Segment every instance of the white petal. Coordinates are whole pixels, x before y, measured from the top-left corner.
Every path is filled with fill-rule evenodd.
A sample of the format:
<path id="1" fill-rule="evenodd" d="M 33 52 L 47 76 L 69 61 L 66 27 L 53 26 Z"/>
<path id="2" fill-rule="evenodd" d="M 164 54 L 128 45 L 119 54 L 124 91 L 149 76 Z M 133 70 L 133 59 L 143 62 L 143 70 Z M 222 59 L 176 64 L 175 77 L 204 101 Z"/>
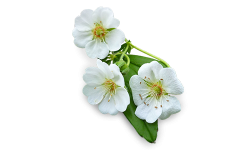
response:
<path id="1" fill-rule="evenodd" d="M 86 9 L 82 11 L 80 16 L 82 19 L 83 20 L 87 23 L 88 23 L 93 29 L 94 25 L 92 14 L 93 16 L 93 10 L 87 9 Z"/>
<path id="2" fill-rule="evenodd" d="M 84 74 L 83 79 L 87 84 L 100 85 L 103 83 L 104 83 L 105 79 L 105 74 L 99 69 L 95 67 L 90 67 L 86 69 L 86 73 Z"/>
<path id="3" fill-rule="evenodd" d="M 89 31 L 94 27 L 90 25 L 79 16 L 77 18 L 76 16 L 75 23 L 75 28 L 77 28 L 77 30 L 82 31 Z"/>
<path id="4" fill-rule="evenodd" d="M 102 5 L 101 7 L 99 7 L 95 10 L 93 14 L 93 18 L 94 22 L 98 22 L 99 24 L 100 21 L 101 13 L 103 9 Z"/>
<path id="5" fill-rule="evenodd" d="M 108 30 L 110 28 L 116 28 L 120 25 L 120 21 L 118 19 L 114 18 L 113 18 L 112 22 L 110 22 L 112 23 L 107 26 Z"/>
<path id="6" fill-rule="evenodd" d="M 121 30 L 115 29 L 111 31 L 106 35 L 105 40 L 108 45 L 110 51 L 116 51 L 120 49 L 121 45 L 125 40 L 125 36 L 124 34 Z"/>
<path id="7" fill-rule="evenodd" d="M 153 108 L 153 100 L 149 100 L 149 102 L 147 103 L 143 103 L 139 105 L 136 109 L 135 114 L 138 118 L 145 120 L 146 120 L 147 117 Z M 151 97 L 150 99 L 152 99 Z"/>
<path id="8" fill-rule="evenodd" d="M 110 8 L 104 7 L 106 8 L 100 7 L 99 7 L 94 11 L 93 16 L 93 18 L 94 22 L 99 23 L 100 23 L 101 20 L 105 28 L 109 29 L 110 28 L 117 28 L 119 26 L 120 22 L 118 19 L 114 18 L 113 12 Z"/>
<path id="9" fill-rule="evenodd" d="M 86 44 L 92 40 L 93 39 L 93 35 L 91 31 L 85 31 L 83 32 L 79 31 L 75 28 L 74 27 L 73 33 L 72 33 L 75 39 L 74 42 L 77 47 L 84 48 Z"/>
<path id="10" fill-rule="evenodd" d="M 98 59 L 97 62 L 97 67 L 105 74 L 105 78 L 110 79 L 112 79 L 114 76 L 111 71 L 108 65 L 109 64 L 105 64 L 107 63 L 101 61 L 101 60 Z"/>
<path id="11" fill-rule="evenodd" d="M 101 13 L 101 18 L 100 18 L 102 22 L 104 27 L 108 29 L 111 28 L 117 28 L 119 26 L 120 22 L 118 19 L 114 18 L 114 15 L 112 10 L 110 9 L 104 9 Z"/>
<path id="12" fill-rule="evenodd" d="M 167 118 L 172 114 L 178 113 L 181 109 L 181 106 L 179 102 L 176 97 L 172 96 L 167 96 L 166 99 L 165 98 L 162 102 L 162 110 L 163 112 L 159 118 L 162 119 L 162 120 Z"/>
<path id="13" fill-rule="evenodd" d="M 113 21 L 114 16 L 112 10 L 108 9 L 106 9 L 102 11 L 101 14 L 101 20 L 103 24 L 104 28 L 108 28 L 109 26 Z"/>
<path id="14" fill-rule="evenodd" d="M 130 86 L 132 91 L 133 97 L 134 102 L 137 106 L 143 103 L 148 95 L 147 93 L 150 91 L 149 87 L 148 87 L 143 79 L 137 75 L 135 75 L 131 77 L 129 83 Z"/>
<path id="15" fill-rule="evenodd" d="M 112 115 L 116 115 L 118 112 L 118 111 L 115 107 L 115 101 L 113 97 L 108 94 L 107 94 L 100 104 L 99 105 L 98 107 L 101 112 L 101 113 L 106 114 L 108 113 Z"/>
<path id="16" fill-rule="evenodd" d="M 162 80 L 163 82 L 163 87 L 166 91 L 167 93 L 177 95 L 182 94 L 184 92 L 184 88 L 179 80 L 177 79 L 175 71 L 171 68 L 165 68 L 160 71 L 160 78 L 164 80 Z"/>
<path id="17" fill-rule="evenodd" d="M 89 103 L 92 105 L 93 105 L 97 104 L 101 102 L 105 93 L 105 90 L 103 86 L 98 86 L 88 85 L 88 84 L 84 86 L 83 90 L 83 94 L 87 96 L 89 98 L 87 98 Z"/>
<path id="18" fill-rule="evenodd" d="M 158 105 L 153 106 L 153 110 L 152 108 L 151 110 L 148 114 L 147 119 L 146 117 L 146 122 L 150 123 L 154 123 L 159 117 L 162 113 L 162 106 L 161 108 L 158 102 Z"/>
<path id="19" fill-rule="evenodd" d="M 163 69 L 162 64 L 161 66 L 158 62 L 154 61 L 150 62 L 152 63 L 147 63 L 142 65 L 138 71 L 138 75 L 145 80 L 149 82 L 156 82 L 160 80 L 160 70 Z"/>
<path id="20" fill-rule="evenodd" d="M 116 90 L 115 96 L 114 94 L 113 97 L 115 101 L 115 106 L 118 111 L 123 112 L 125 111 L 127 107 L 130 102 L 129 94 L 128 94 L 127 90 L 122 87 L 118 87 Z"/>
<path id="21" fill-rule="evenodd" d="M 96 86 L 91 86 L 86 84 L 86 85 L 83 86 L 82 91 L 83 95 L 88 96 L 96 92 L 95 88 L 96 90 Z"/>
<path id="22" fill-rule="evenodd" d="M 111 64 L 109 67 L 114 76 L 112 79 L 115 83 L 121 87 L 124 87 L 125 86 L 124 79 L 122 75 L 118 66 L 114 64 Z"/>
<path id="23" fill-rule="evenodd" d="M 87 43 L 85 47 L 86 52 L 89 57 L 92 58 L 96 58 L 96 57 L 101 59 L 105 58 L 108 54 L 109 53 L 108 46 L 99 39 L 94 39 L 96 40 L 93 40 Z"/>
<path id="24" fill-rule="evenodd" d="M 156 79 L 159 80 L 160 78 L 160 72 L 162 68 L 163 70 L 163 66 L 156 61 L 152 61 L 151 64 L 152 72 L 153 70 Z"/>

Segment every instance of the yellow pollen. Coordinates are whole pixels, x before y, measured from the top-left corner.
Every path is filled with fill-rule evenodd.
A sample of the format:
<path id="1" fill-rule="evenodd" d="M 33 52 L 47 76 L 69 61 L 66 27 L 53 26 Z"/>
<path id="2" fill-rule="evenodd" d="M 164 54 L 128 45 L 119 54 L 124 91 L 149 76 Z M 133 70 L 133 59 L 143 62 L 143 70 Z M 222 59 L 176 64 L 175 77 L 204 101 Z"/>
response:
<path id="1" fill-rule="evenodd" d="M 106 89 L 109 94 L 110 92 L 110 96 L 112 96 L 112 94 L 114 94 L 117 87 L 118 87 L 110 78 L 108 81 L 107 79 L 104 83 L 104 86 Z"/>
<path id="2" fill-rule="evenodd" d="M 105 30 L 102 26 L 98 26 L 93 30 L 93 34 L 98 38 L 102 38 L 101 37 L 105 36 Z"/>
<path id="3" fill-rule="evenodd" d="M 154 84 L 151 88 L 151 89 L 156 95 L 157 96 L 161 96 L 163 92 L 163 88 L 159 85 L 158 84 Z"/>

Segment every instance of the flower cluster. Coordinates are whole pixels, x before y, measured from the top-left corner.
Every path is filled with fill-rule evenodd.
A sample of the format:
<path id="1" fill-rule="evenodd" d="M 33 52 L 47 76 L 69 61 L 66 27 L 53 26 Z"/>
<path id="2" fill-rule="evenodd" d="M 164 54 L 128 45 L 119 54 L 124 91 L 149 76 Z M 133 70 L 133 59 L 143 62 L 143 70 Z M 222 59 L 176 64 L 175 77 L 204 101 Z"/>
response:
<path id="1" fill-rule="evenodd" d="M 130 40 L 126 40 L 124 33 L 120 30 L 116 28 L 120 25 L 120 21 L 114 17 L 113 11 L 109 8 L 105 7 L 100 7 L 95 10 L 86 9 L 81 12 L 80 16 L 76 17 L 73 32 L 74 42 L 77 47 L 81 48 L 85 48 L 87 55 L 91 58 L 97 58 L 97 67 L 91 67 L 86 69 L 83 79 L 86 83 L 83 89 L 83 94 L 87 96 L 88 102 L 93 105 L 98 105 L 98 108 L 101 113 L 115 115 L 119 112 L 124 112 L 125 115 L 140 135 L 150 142 L 154 142 L 155 139 L 145 136 L 140 128 L 145 128 L 151 125 L 145 125 L 150 124 L 153 126 L 157 126 L 156 122 L 158 118 L 162 120 L 168 118 L 171 114 L 175 114 L 181 110 L 180 102 L 172 95 L 178 95 L 183 93 L 184 89 L 180 81 L 179 81 L 173 68 L 162 59 L 151 54 L 133 45 Z M 134 55 L 130 55 L 132 49 L 136 49 L 154 58 L 155 59 Z M 156 127 L 147 129 L 152 133 L 156 133 L 157 135 Z M 140 124 L 142 119 L 146 123 Z"/>

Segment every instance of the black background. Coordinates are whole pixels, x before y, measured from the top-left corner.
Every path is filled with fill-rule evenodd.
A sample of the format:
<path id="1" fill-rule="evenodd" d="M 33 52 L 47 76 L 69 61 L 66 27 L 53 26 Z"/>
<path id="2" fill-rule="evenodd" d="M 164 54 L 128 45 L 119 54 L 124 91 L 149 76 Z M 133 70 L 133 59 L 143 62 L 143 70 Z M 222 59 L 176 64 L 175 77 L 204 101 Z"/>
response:
<path id="1" fill-rule="evenodd" d="M 119 29 L 124 31 L 127 39 L 131 39 L 134 44 L 166 60 L 176 71 L 178 77 L 184 86 L 184 94 L 177 96 L 181 104 L 182 109 L 180 113 L 173 115 L 166 120 L 159 120 L 159 132 L 156 145 L 165 145 L 165 148 L 175 148 L 180 149 L 184 147 L 186 148 L 199 149 L 200 145 L 200 1 L 194 1 L 156 2 L 141 2 L 135 3 L 132 1 L 100 2 L 96 1 L 91 3 L 84 1 L 69 1 L 63 2 L 51 3 L 51 33 L 50 37 L 51 53 L 51 105 L 50 109 L 51 113 L 51 148 L 72 148 L 83 149 L 87 146 L 91 146 L 95 148 L 104 146 L 108 148 L 122 148 L 126 145 L 151 145 L 140 137 L 121 112 L 116 116 L 104 115 L 99 112 L 97 105 L 93 106 L 87 103 L 87 98 L 82 93 L 82 88 L 85 84 L 82 79 L 82 76 L 88 66 L 96 66 L 96 60 L 92 60 L 87 57 L 84 49 L 76 48 L 73 43 L 72 30 L 74 27 L 74 19 L 82 10 L 87 8 L 94 9 L 99 6 L 110 7 L 113 9 L 115 15 L 121 22 Z M 135 50 L 132 50 L 132 53 L 143 55 Z"/>

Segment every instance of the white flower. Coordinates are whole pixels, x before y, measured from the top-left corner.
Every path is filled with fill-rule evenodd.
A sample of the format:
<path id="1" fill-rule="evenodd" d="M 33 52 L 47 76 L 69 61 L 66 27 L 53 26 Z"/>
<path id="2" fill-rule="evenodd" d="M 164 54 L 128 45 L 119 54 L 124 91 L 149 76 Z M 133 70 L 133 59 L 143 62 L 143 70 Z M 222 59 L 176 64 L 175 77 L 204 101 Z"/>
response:
<path id="1" fill-rule="evenodd" d="M 110 51 L 108 50 L 113 51 L 119 50 L 121 46 L 125 39 L 125 35 L 124 34 L 121 30 L 115 29 L 119 26 L 120 22 L 118 19 L 114 18 L 113 12 L 110 8 L 104 7 L 100 7 L 95 10 L 95 11 L 88 9 L 83 10 L 80 15 L 81 16 L 76 17 L 75 22 L 75 27 L 73 31 L 73 35 L 75 39 L 74 41 L 75 45 L 81 48 L 85 48 L 87 55 L 91 58 L 97 58 L 95 57 L 102 59 L 106 57 Z"/>
<path id="2" fill-rule="evenodd" d="M 130 86 L 132 90 L 133 98 L 136 105 L 138 106 L 135 113 L 138 118 L 145 120 L 149 123 L 155 122 L 158 118 L 162 119 L 166 119 L 172 114 L 179 112 L 181 108 L 179 101 L 173 96 L 168 95 L 171 94 L 178 95 L 183 93 L 184 89 L 180 81 L 177 79 L 175 71 L 171 68 L 163 68 L 158 62 L 154 61 L 153 62 L 142 65 L 139 70 L 137 75 L 132 76 L 130 80 Z"/>
<path id="3" fill-rule="evenodd" d="M 91 67 L 86 69 L 86 73 L 83 77 L 84 81 L 88 84 L 83 88 L 83 92 L 88 98 L 88 102 L 93 105 L 98 104 L 99 104 L 99 109 L 102 113 L 106 114 L 107 113 L 114 115 L 118 113 L 118 111 L 123 112 L 125 111 L 130 101 L 129 95 L 127 91 L 124 87 L 125 86 L 123 77 L 119 70 L 119 67 L 113 64 L 110 65 L 110 66 L 103 62 L 99 60 L 97 60 L 97 67 L 99 68 L 93 67 Z"/>

